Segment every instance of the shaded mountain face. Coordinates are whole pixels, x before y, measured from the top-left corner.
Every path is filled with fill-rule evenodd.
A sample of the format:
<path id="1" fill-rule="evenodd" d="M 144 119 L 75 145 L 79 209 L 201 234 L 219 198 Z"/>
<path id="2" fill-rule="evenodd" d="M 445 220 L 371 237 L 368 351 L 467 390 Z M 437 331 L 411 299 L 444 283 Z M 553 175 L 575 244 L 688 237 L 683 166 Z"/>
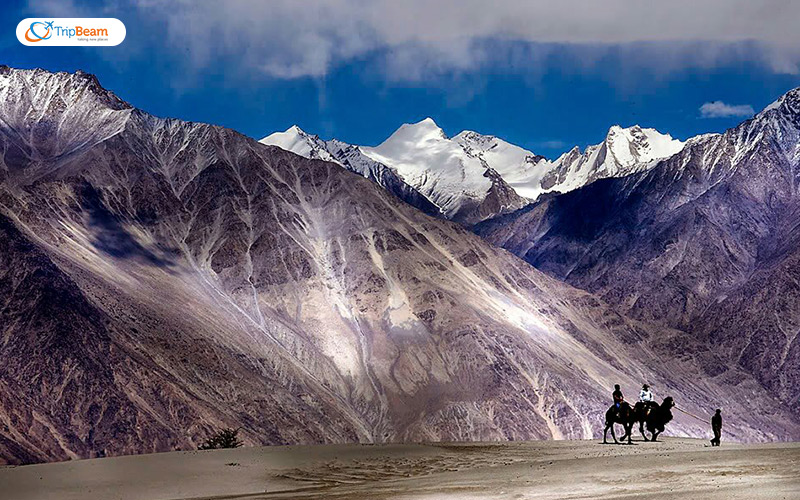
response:
<path id="1" fill-rule="evenodd" d="M 800 406 L 795 386 L 800 380 L 800 310 L 797 261 L 800 257 L 798 177 L 800 173 L 800 89 L 794 89 L 752 119 L 723 134 L 703 136 L 691 140 L 681 152 L 646 172 L 621 179 L 602 180 L 574 192 L 546 200 L 521 212 L 483 225 L 477 231 L 491 242 L 503 246 L 549 274 L 595 294 L 635 318 L 687 331 L 721 357 L 723 363 L 706 365 L 707 376 L 726 378 L 730 369 L 745 369 L 796 412 Z"/>
<path id="2" fill-rule="evenodd" d="M 654 164 L 655 160 L 670 156 L 683 148 L 683 143 L 653 129 L 612 127 L 604 141 L 581 152 L 577 147 L 552 161 L 496 137 L 466 130 L 449 139 L 430 117 L 415 124 L 404 124 L 378 147 L 351 146 L 336 140 L 324 141 L 294 126 L 284 132 L 277 132 L 262 139 L 262 143 L 275 145 L 306 157 L 337 161 L 350 170 L 374 180 L 379 177 L 372 172 L 391 171 L 390 181 L 377 181 L 404 200 L 404 194 L 397 194 L 397 178 L 410 189 L 420 193 L 437 207 L 438 213 L 430 211 L 416 203 L 408 202 L 430 214 L 455 221 L 467 226 L 522 208 L 546 193 L 568 192 L 603 178 L 618 177 L 645 170 Z"/>
<path id="3" fill-rule="evenodd" d="M 618 382 L 631 394 L 645 380 L 695 414 L 721 402 L 728 406 L 726 432 L 745 440 L 798 437 L 799 423 L 744 368 L 732 367 L 723 378 L 702 378 L 704 364 L 722 362 L 710 352 L 705 359 L 677 354 L 702 351 L 704 346 L 681 332 L 630 321 L 589 294 L 555 280 L 452 223 L 432 218 L 336 163 L 309 159 L 254 141 L 226 128 L 156 118 L 131 107 L 100 87 L 91 75 L 3 69 L 0 73 L 0 376 L 0 458 L 13 463 L 193 448 L 217 427 L 239 427 L 248 444 L 289 444 L 439 440 L 503 440 L 592 437 L 600 432 L 610 386 Z M 707 425 L 677 416 L 674 432 L 700 434 Z"/>

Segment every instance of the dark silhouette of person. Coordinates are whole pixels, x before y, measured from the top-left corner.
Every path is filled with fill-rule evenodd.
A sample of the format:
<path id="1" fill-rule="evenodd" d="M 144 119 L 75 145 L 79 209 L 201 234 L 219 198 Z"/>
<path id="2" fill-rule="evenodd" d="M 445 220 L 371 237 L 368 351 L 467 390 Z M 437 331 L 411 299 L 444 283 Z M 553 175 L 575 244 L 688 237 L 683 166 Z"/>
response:
<path id="1" fill-rule="evenodd" d="M 621 385 L 617 384 L 616 383 L 614 392 L 612 393 L 612 397 L 616 408 L 619 410 L 624 399 L 623 395 L 621 391 L 620 386 Z"/>
<path id="2" fill-rule="evenodd" d="M 711 420 L 711 424 L 714 435 L 714 437 L 711 441 L 711 446 L 720 446 L 721 431 L 722 427 L 722 423 L 721 410 L 717 409 L 715 414 Z"/>

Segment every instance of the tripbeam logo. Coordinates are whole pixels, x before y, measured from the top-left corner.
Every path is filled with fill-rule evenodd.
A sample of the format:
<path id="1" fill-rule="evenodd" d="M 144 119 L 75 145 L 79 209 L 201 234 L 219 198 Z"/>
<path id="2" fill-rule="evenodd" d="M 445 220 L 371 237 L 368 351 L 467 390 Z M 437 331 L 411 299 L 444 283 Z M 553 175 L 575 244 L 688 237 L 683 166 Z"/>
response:
<path id="1" fill-rule="evenodd" d="M 113 18 L 28 18 L 21 21 L 17 26 L 16 32 L 18 40 L 24 45 L 33 46 L 76 46 L 80 45 L 111 46 L 119 45 L 124 39 L 126 35 L 126 29 L 123 23 L 117 19 Z"/>
<path id="2" fill-rule="evenodd" d="M 53 25 L 54 21 L 46 22 L 35 21 L 31 24 L 29 28 L 25 33 L 25 39 L 30 42 L 38 42 L 52 38 Z M 35 30 L 37 26 L 40 26 L 39 30 L 46 30 L 43 35 L 38 35 Z"/>

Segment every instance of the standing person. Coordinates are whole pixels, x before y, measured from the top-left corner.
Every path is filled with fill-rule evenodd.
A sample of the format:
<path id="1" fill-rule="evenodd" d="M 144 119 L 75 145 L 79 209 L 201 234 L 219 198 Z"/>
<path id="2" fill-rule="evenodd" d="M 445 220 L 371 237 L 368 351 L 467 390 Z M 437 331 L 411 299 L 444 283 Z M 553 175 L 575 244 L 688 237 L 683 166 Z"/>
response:
<path id="1" fill-rule="evenodd" d="M 712 446 L 720 446 L 720 442 L 721 434 L 722 423 L 721 410 L 717 409 L 715 414 L 711 420 L 712 429 L 714 434 L 714 438 L 710 441 Z"/>

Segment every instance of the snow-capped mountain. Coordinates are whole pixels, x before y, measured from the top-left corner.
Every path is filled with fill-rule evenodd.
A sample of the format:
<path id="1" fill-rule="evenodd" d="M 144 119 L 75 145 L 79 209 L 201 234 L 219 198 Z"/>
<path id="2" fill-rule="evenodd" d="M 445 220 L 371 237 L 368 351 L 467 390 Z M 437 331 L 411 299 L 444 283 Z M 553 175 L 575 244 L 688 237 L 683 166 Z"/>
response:
<path id="1" fill-rule="evenodd" d="M 520 196 L 482 159 L 468 153 L 456 142 L 450 138 L 429 118 L 415 124 L 405 124 L 378 147 L 355 146 L 336 140 L 324 141 L 294 126 L 283 132 L 272 133 L 259 142 L 277 146 L 308 158 L 330 159 L 361 175 L 375 181 L 413 206 L 423 209 L 427 213 L 469 225 L 503 213 L 509 213 L 526 205 L 530 201 Z"/>
<path id="2" fill-rule="evenodd" d="M 224 127 L 155 117 L 121 102 L 89 75 L 0 68 L 0 339 L 0 464 L 196 448 L 212 429 L 237 427 L 248 444 L 586 438 L 599 434 L 613 382 L 632 392 L 645 379 L 695 413 L 710 401 L 726 403 L 726 432 L 739 439 L 797 438 L 798 420 L 746 371 L 732 368 L 728 378 L 701 378 L 708 345 L 681 331 L 631 321 L 590 294 L 556 280 L 457 225 L 429 217 L 368 180 L 330 161 L 311 160 L 255 141 Z M 700 434 L 706 427 L 678 414 L 669 432 Z"/>
<path id="3" fill-rule="evenodd" d="M 542 192 L 552 192 L 565 193 L 589 184 L 599 179 L 625 176 L 648 169 L 657 161 L 671 156 L 681 151 L 684 145 L 682 141 L 673 138 L 668 134 L 662 134 L 654 129 L 635 126 L 625 128 L 615 125 L 610 128 L 603 143 L 587 147 L 582 153 L 577 146 L 547 166 L 547 171 L 538 184 Z"/>
<path id="4" fill-rule="evenodd" d="M 682 149 L 684 143 L 656 130 L 635 126 L 627 128 L 612 126 L 602 143 L 587 148 L 583 152 L 577 147 L 553 161 L 496 137 L 465 130 L 450 139 L 430 117 L 416 123 L 403 125 L 381 144 L 375 147 L 352 146 L 336 141 L 323 141 L 294 127 L 262 139 L 263 143 L 275 145 L 309 158 L 331 158 L 345 164 L 338 156 L 344 145 L 348 150 L 349 168 L 363 175 L 373 169 L 364 168 L 363 163 L 375 163 L 389 168 L 400 178 L 436 205 L 444 217 L 469 225 L 517 210 L 539 198 L 544 193 L 565 193 L 603 178 L 624 176 L 647 169 L 657 160 L 671 156 Z"/>
<path id="5" fill-rule="evenodd" d="M 333 161 L 339 163 L 337 159 L 329 152 L 327 144 L 316 135 L 308 134 L 299 127 L 295 125 L 283 132 L 276 132 L 264 138 L 260 142 L 265 144 L 277 146 L 285 150 L 290 151 L 304 157 L 311 159 L 318 159 L 326 161 Z"/>
<path id="6" fill-rule="evenodd" d="M 394 169 L 374 160 L 365 154 L 359 146 L 352 145 L 336 140 L 325 141 L 316 136 L 305 132 L 297 126 L 293 126 L 283 132 L 276 132 L 260 140 L 262 144 L 273 145 L 307 158 L 334 162 L 377 183 L 400 199 L 430 215 L 441 217 L 442 213 L 438 207 L 414 187 L 403 180 Z"/>
<path id="7" fill-rule="evenodd" d="M 404 124 L 379 146 L 362 148 L 366 155 L 381 163 L 389 165 L 398 172 L 405 181 L 419 190 L 441 209 L 443 214 L 449 219 L 470 224 L 501 213 L 512 212 L 528 203 L 506 185 L 502 177 L 491 171 L 492 167 L 479 157 L 467 153 L 459 143 L 447 137 L 431 118 L 427 118 L 415 124 Z"/>

